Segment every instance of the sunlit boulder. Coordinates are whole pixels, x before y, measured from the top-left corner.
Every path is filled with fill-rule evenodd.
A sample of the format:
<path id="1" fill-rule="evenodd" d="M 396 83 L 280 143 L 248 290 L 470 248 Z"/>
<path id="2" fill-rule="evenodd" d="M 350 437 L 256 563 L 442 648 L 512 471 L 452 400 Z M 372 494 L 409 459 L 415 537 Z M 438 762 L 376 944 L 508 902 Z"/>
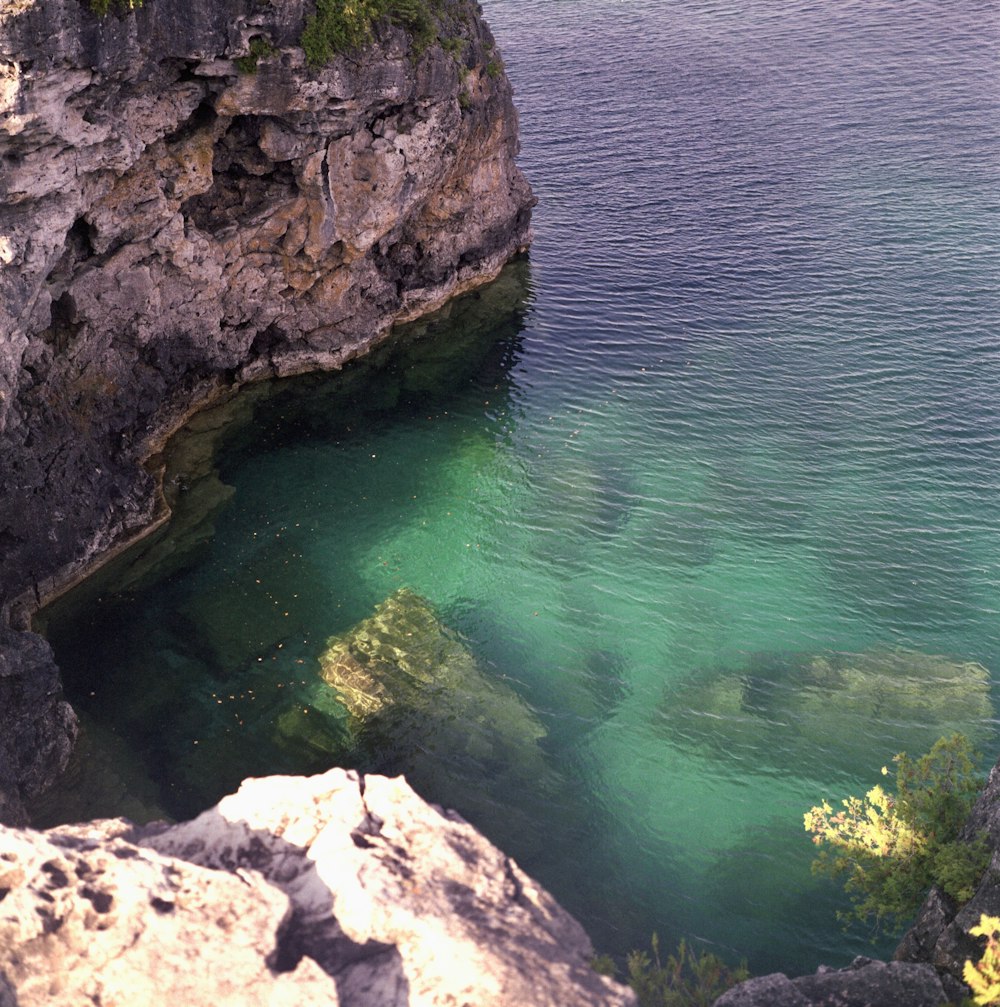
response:
<path id="1" fill-rule="evenodd" d="M 537 743 L 546 734 L 537 719 L 509 685 L 487 678 L 463 642 L 439 622 L 429 603 L 413 591 L 403 587 L 379 605 L 374 614 L 344 634 L 331 639 L 321 658 L 322 678 L 335 689 L 351 715 L 358 734 L 398 749 L 409 742 L 435 750 L 458 749 L 475 759 L 497 763 L 497 769 L 534 770 L 542 755 Z"/>

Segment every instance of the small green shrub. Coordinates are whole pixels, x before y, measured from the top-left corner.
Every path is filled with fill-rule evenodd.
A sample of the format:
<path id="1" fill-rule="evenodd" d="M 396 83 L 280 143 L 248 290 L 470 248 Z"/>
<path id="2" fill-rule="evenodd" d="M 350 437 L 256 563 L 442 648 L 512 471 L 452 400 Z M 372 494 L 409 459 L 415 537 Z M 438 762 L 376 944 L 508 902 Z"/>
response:
<path id="1" fill-rule="evenodd" d="M 266 58 L 274 54 L 276 50 L 268 39 L 259 36 L 251 39 L 249 46 L 249 55 L 237 58 L 234 62 L 241 72 L 248 74 L 256 73 L 258 60 L 262 58 Z"/>
<path id="2" fill-rule="evenodd" d="M 617 973 L 617 967 L 611 955 L 605 954 L 599 954 L 590 959 L 590 965 L 593 970 L 600 975 L 612 977 Z"/>
<path id="3" fill-rule="evenodd" d="M 456 35 L 442 39 L 440 44 L 443 50 L 452 56 L 456 62 L 461 62 L 461 57 L 467 42 L 465 38 Z"/>
<path id="4" fill-rule="evenodd" d="M 443 0 L 317 0 L 316 13 L 307 20 L 301 41 L 309 65 L 315 68 L 326 64 L 338 54 L 358 51 L 373 41 L 375 24 L 384 19 L 405 28 L 411 36 L 413 55 L 418 56 L 437 40 L 444 11 Z"/>
<path id="5" fill-rule="evenodd" d="M 848 797 L 836 813 L 827 801 L 805 813 L 804 824 L 816 845 L 825 847 L 813 862 L 813 872 L 845 879 L 845 889 L 852 898 L 853 910 L 839 915 L 844 922 L 873 922 L 874 932 L 899 930 L 913 916 L 929 889 L 936 884 L 959 903 L 969 901 L 989 861 L 989 848 L 983 836 L 969 843 L 958 839 L 980 788 L 971 745 L 963 735 L 957 734 L 937 741 L 929 753 L 913 761 L 903 752 L 894 758 L 897 767 L 895 794 L 877 785 L 862 798 Z"/>
<path id="6" fill-rule="evenodd" d="M 732 970 L 719 957 L 709 952 L 695 951 L 682 939 L 679 944 L 676 955 L 669 955 L 665 963 L 661 961 L 658 935 L 654 933 L 651 939 L 652 957 L 644 951 L 633 951 L 626 958 L 627 975 L 626 980 L 636 993 L 640 1007 L 710 1007 L 719 996 L 734 985 L 750 977 L 744 961 Z M 591 966 L 598 974 L 613 976 L 617 970 L 611 956 L 600 955 L 591 960 Z"/>

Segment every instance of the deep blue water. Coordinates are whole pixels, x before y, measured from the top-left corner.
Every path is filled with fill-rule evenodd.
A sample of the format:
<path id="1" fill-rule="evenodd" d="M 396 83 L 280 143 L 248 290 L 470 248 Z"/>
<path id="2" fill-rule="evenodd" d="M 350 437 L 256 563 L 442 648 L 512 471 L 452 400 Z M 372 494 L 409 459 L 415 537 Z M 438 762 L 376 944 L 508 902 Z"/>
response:
<path id="1" fill-rule="evenodd" d="M 249 773 L 317 770 L 330 758 L 322 740 L 288 743 L 300 708 L 337 733 L 336 704 L 316 673 L 319 652 L 402 585 L 421 593 L 492 678 L 512 689 L 539 719 L 549 776 L 534 786 L 502 778 L 461 751 L 439 752 L 441 772 L 424 774 L 425 793 L 463 809 L 583 920 L 599 949 L 622 954 L 658 930 L 666 946 L 684 935 L 762 970 L 803 971 L 873 951 L 863 935 L 840 933 L 837 891 L 811 876 L 802 814 L 812 803 L 868 788 L 894 751 L 924 749 L 941 733 L 961 726 L 995 759 L 994 680 L 1000 673 L 1000 63 L 1000 9 L 996 3 L 654 2 L 650 0 L 486 0 L 521 112 L 522 164 L 539 197 L 532 254 L 478 300 L 366 369 L 254 391 L 220 435 L 216 482 L 195 430 L 174 468 L 189 497 L 212 491 L 218 507 L 197 532 L 127 560 L 51 615 L 48 628 L 76 704 L 119 734 L 168 812 L 190 814 Z M 369 757 L 367 765 L 393 772 L 406 756 Z M 821 666 L 841 676 L 832 692 L 817 685 Z"/>

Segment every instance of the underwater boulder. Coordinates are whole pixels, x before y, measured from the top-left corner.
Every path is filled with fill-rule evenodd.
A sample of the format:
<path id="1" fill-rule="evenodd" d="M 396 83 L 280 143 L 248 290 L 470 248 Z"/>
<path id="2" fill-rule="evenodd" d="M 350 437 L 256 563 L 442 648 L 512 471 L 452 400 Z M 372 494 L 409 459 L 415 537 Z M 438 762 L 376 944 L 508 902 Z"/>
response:
<path id="1" fill-rule="evenodd" d="M 990 677 L 981 664 L 900 648 L 876 648 L 860 653 L 760 652 L 750 655 L 746 667 L 721 669 L 668 688 L 656 713 L 658 727 L 679 745 L 706 749 L 740 763 L 743 770 L 793 767 L 799 775 L 811 768 L 852 773 L 869 771 L 873 762 L 883 762 L 902 750 L 916 756 L 929 749 L 939 737 L 961 731 L 976 745 L 987 741 L 993 711 L 989 694 Z"/>
<path id="2" fill-rule="evenodd" d="M 542 754 L 537 744 L 546 731 L 511 687 L 487 677 L 463 642 L 440 623 L 428 601 L 409 589 L 401 588 L 376 607 L 375 613 L 341 636 L 332 638 L 320 659 L 322 679 L 335 689 L 350 714 L 356 731 L 375 741 L 381 734 L 390 746 L 398 749 L 401 735 L 437 749 L 450 744 L 481 760 L 497 762 L 500 769 L 535 770 Z"/>
<path id="3" fill-rule="evenodd" d="M 429 799 L 455 807 L 472 820 L 496 819 L 498 806 L 504 805 L 507 825 L 516 830 L 514 811 L 507 801 L 513 793 L 527 800 L 526 789 L 541 796 L 559 786 L 539 744 L 546 734 L 543 726 L 511 687 L 486 675 L 462 640 L 439 621 L 429 602 L 411 590 L 403 587 L 377 606 L 373 615 L 330 641 L 320 660 L 322 677 L 347 709 L 360 760 L 368 768 L 403 775 Z"/>

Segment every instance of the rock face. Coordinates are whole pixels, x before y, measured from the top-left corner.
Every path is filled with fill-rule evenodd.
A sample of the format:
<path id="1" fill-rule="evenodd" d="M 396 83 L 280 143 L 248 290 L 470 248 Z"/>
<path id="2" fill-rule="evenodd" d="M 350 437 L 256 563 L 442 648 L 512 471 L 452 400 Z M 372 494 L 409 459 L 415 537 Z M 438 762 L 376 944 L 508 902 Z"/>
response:
<path id="1" fill-rule="evenodd" d="M 935 970 L 929 965 L 880 962 L 858 957 L 848 968 L 837 970 L 822 968 L 814 975 L 791 979 L 780 973 L 752 979 L 738 985 L 715 1001 L 715 1007 L 904 1007 L 941 1007 L 949 1000 Z"/>
<path id="2" fill-rule="evenodd" d="M 579 925 L 522 871 L 459 818 L 423 803 L 403 781 L 334 770 L 320 776 L 254 779 L 190 823 L 139 828 L 119 819 L 40 832 L 0 830 L 0 1005 L 133 1004 L 180 1000 L 189 1004 L 336 1005 L 343 1007 L 490 1007 L 636 1004 L 633 992 L 593 972 L 587 961 L 593 950 Z"/>
<path id="3" fill-rule="evenodd" d="M 405 29 L 382 24 L 371 47 L 312 70 L 298 44 L 312 4 L 291 0 L 150 0 L 138 11 L 98 16 L 78 0 L 14 0 L 0 18 L 0 613 L 20 629 L 31 606 L 160 515 L 154 467 L 144 468 L 164 437 L 195 405 L 254 378 L 337 366 L 382 338 L 394 321 L 411 318 L 490 278 L 528 242 L 532 193 L 515 165 L 517 121 L 499 54 L 476 6 L 468 0 L 447 0 L 440 8 L 439 38 L 419 52 Z M 35 766 L 17 769 L 33 778 L 54 773 L 70 736 L 67 723 L 62 742 L 47 743 Z M 14 769 L 0 760 L 0 786 L 7 794 Z"/>
<path id="4" fill-rule="evenodd" d="M 0 821 L 23 823 L 25 818 L 23 802 L 49 787 L 69 756 L 77 731 L 75 715 L 67 703 L 62 700 L 58 672 L 48 642 L 33 633 L 15 633 L 0 627 Z"/>

